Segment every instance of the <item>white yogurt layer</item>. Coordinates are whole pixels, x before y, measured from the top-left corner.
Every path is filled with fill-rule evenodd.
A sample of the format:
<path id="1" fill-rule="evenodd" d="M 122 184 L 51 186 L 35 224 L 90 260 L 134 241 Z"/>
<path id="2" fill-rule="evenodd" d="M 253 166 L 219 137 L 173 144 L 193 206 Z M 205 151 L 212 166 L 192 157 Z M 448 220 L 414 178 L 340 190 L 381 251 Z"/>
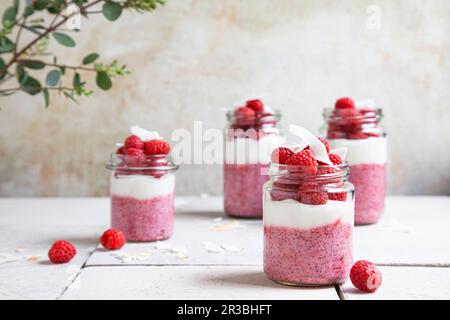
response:
<path id="1" fill-rule="evenodd" d="M 225 162 L 228 164 L 257 164 L 255 163 L 267 164 L 270 162 L 271 154 L 273 150 L 281 145 L 285 143 L 285 137 L 274 134 L 270 134 L 264 136 L 258 140 L 247 138 L 238 138 L 225 141 Z"/>
<path id="2" fill-rule="evenodd" d="M 387 159 L 387 142 L 386 138 L 382 137 L 379 138 L 373 137 L 372 138 L 364 139 L 353 140 L 347 139 L 328 139 L 331 149 L 336 148 L 347 147 L 348 149 L 346 160 L 349 165 L 364 164 L 382 164 L 386 163 Z"/>
<path id="3" fill-rule="evenodd" d="M 110 180 L 110 191 L 112 195 L 127 197 L 132 197 L 140 200 L 149 199 L 158 196 L 168 195 L 174 191 L 175 183 L 175 175 L 171 173 L 168 173 L 158 179 L 151 176 L 134 175 L 115 177 L 113 173 Z"/>
<path id="4" fill-rule="evenodd" d="M 354 206 L 352 202 L 345 202 L 328 200 L 325 205 L 310 205 L 304 204 L 292 199 L 288 199 L 280 201 L 274 201 L 270 199 L 264 199 L 263 210 L 263 220 L 265 225 L 269 225 L 305 229 L 309 229 L 324 226 L 335 222 L 341 220 L 345 223 L 353 225 L 354 211 Z"/>

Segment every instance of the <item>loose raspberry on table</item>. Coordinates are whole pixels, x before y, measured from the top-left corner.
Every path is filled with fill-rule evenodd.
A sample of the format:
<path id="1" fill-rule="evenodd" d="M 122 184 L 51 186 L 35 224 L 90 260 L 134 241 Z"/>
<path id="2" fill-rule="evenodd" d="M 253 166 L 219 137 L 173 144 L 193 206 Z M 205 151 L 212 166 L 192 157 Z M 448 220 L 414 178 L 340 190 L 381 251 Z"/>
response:
<path id="1" fill-rule="evenodd" d="M 287 158 L 286 164 L 290 166 L 289 170 L 295 172 L 297 171 L 313 175 L 317 174 L 317 161 L 314 156 L 311 150 L 306 149 L 294 154 L 288 160 Z"/>
<path id="2" fill-rule="evenodd" d="M 316 205 L 322 205 L 327 203 L 328 198 L 328 194 L 325 192 L 321 191 L 318 187 L 316 183 L 306 182 L 300 186 L 296 199 L 300 202 L 305 204 Z"/>
<path id="3" fill-rule="evenodd" d="M 360 290 L 367 292 L 373 292 L 377 290 L 380 286 L 382 282 L 382 274 L 374 264 L 368 261 L 364 260 L 360 260 L 355 263 L 352 267 L 350 273 L 350 279 L 354 286 Z"/>
<path id="4" fill-rule="evenodd" d="M 124 143 L 125 150 L 126 149 L 130 148 L 143 149 L 144 145 L 143 141 L 137 136 L 136 135 L 132 135 L 128 137 L 127 137 Z"/>
<path id="5" fill-rule="evenodd" d="M 335 102 L 335 109 L 354 109 L 355 107 L 354 102 L 351 98 L 347 97 L 342 97 Z"/>
<path id="6" fill-rule="evenodd" d="M 48 255 L 49 258 L 51 262 L 56 264 L 69 262 L 76 254 L 77 252 L 76 248 L 69 242 L 65 240 L 57 240 L 52 246 L 49 250 Z"/>
<path id="7" fill-rule="evenodd" d="M 149 140 L 144 143 L 144 151 L 146 155 L 152 155 L 167 154 L 170 152 L 171 148 L 168 142 L 167 142 L 163 140 Z"/>
<path id="8" fill-rule="evenodd" d="M 111 228 L 111 229 L 106 230 L 100 238 L 100 242 L 103 247 L 109 250 L 116 250 L 122 248 L 126 241 L 124 234 L 119 230 Z"/>
<path id="9" fill-rule="evenodd" d="M 294 152 L 288 148 L 284 147 L 280 147 L 272 151 L 271 157 L 271 161 L 274 163 L 281 164 L 286 164 L 286 161 L 295 154 L 294 153 Z"/>
<path id="10" fill-rule="evenodd" d="M 262 113 L 264 110 L 264 105 L 262 101 L 258 99 L 253 99 L 255 100 L 248 100 L 246 103 L 246 107 L 247 107 L 253 110 L 257 113 Z"/>

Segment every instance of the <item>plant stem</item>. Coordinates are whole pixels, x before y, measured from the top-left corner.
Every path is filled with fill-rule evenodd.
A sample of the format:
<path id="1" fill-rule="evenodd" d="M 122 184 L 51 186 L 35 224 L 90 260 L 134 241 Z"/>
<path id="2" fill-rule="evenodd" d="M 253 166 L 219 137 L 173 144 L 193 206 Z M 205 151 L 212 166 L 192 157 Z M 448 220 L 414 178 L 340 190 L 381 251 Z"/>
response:
<path id="1" fill-rule="evenodd" d="M 27 45 L 19 51 L 14 53 L 13 56 L 9 62 L 5 65 L 4 69 L 7 70 L 10 66 L 16 62 L 17 62 L 19 56 L 20 56 L 24 53 L 41 39 L 48 35 L 54 31 L 71 17 L 78 13 L 78 11 L 67 16 L 63 16 L 63 19 L 50 27 L 44 32 L 33 40 Z M 80 9 L 80 11 L 82 11 L 96 4 L 105 1 L 103 0 L 96 0 L 89 4 L 88 4 Z"/>

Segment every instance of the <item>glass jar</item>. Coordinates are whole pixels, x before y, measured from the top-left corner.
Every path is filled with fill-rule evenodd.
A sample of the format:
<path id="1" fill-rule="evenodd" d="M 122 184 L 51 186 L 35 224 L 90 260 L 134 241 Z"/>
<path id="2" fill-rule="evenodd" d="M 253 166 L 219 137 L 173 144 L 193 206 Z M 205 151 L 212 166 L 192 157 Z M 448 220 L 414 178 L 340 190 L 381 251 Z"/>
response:
<path id="1" fill-rule="evenodd" d="M 300 167 L 293 169 L 287 165 L 271 164 L 270 171 L 270 180 L 264 185 L 264 214 L 263 218 L 264 232 L 264 272 L 269 278 L 282 284 L 311 286 L 318 285 L 327 285 L 346 282 L 353 262 L 352 252 L 353 250 L 354 186 L 347 181 L 349 173 L 347 164 L 333 166 L 319 165 L 316 175 L 309 174 Z"/>
<path id="2" fill-rule="evenodd" d="M 254 118 L 247 118 L 243 119 L 235 114 L 232 110 L 227 113 L 227 126 L 225 131 L 224 188 L 224 210 L 227 215 L 235 217 L 254 218 L 262 218 L 262 186 L 268 179 L 267 170 L 269 166 L 271 151 L 285 142 L 285 137 L 281 135 L 278 124 L 282 115 L 278 111 L 263 114 Z"/>
<path id="3" fill-rule="evenodd" d="M 146 155 L 139 159 L 130 155 L 112 154 L 110 162 L 106 167 L 111 170 L 110 183 L 111 209 L 111 226 L 122 231 L 128 241 L 155 241 L 167 239 L 172 233 L 175 210 L 174 205 L 175 171 L 178 167 L 173 164 L 169 155 Z"/>
<path id="4" fill-rule="evenodd" d="M 355 186 L 356 193 L 355 206 L 355 224 L 360 225 L 377 223 L 383 215 L 385 204 L 386 186 L 387 139 L 386 134 L 382 124 L 383 114 L 381 109 L 376 109 L 372 107 L 362 107 L 354 109 L 335 109 L 329 108 L 324 110 L 323 116 L 325 121 L 324 125 L 321 129 L 321 135 L 327 138 L 332 148 L 347 147 L 347 153 L 346 160 L 349 165 L 350 171 L 349 181 Z"/>

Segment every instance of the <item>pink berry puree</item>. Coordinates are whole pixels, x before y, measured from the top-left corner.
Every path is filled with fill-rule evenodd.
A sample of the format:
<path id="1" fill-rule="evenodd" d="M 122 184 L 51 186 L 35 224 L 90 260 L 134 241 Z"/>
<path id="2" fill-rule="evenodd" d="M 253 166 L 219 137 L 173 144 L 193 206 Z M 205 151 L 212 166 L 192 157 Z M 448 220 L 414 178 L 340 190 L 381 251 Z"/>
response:
<path id="1" fill-rule="evenodd" d="M 355 201 L 355 224 L 372 224 L 378 222 L 383 215 L 385 202 L 386 188 L 386 164 L 357 164 L 350 166 L 350 175 L 349 180 L 355 187 L 356 192 Z"/>
<path id="2" fill-rule="evenodd" d="M 348 277 L 353 262 L 352 257 L 352 234 L 353 226 L 349 223 L 339 220 L 334 223 L 308 229 L 268 225 L 264 225 L 264 271 L 270 279 L 287 284 L 308 285 L 326 285 L 336 283 L 343 283 Z"/>
<path id="3" fill-rule="evenodd" d="M 160 195 L 147 199 L 136 199 L 138 198 L 111 195 L 111 221 L 112 227 L 120 230 L 125 234 L 127 241 L 154 241 L 167 239 L 172 234 L 174 215 L 175 211 L 173 201 L 173 192 L 166 195 Z"/>
<path id="4" fill-rule="evenodd" d="M 225 213 L 231 216 L 245 217 L 250 218 L 258 218 L 262 217 L 263 208 L 262 210 L 263 184 L 268 180 L 268 176 L 261 173 L 261 169 L 266 169 L 269 165 L 259 164 L 224 164 L 224 205 Z"/>

